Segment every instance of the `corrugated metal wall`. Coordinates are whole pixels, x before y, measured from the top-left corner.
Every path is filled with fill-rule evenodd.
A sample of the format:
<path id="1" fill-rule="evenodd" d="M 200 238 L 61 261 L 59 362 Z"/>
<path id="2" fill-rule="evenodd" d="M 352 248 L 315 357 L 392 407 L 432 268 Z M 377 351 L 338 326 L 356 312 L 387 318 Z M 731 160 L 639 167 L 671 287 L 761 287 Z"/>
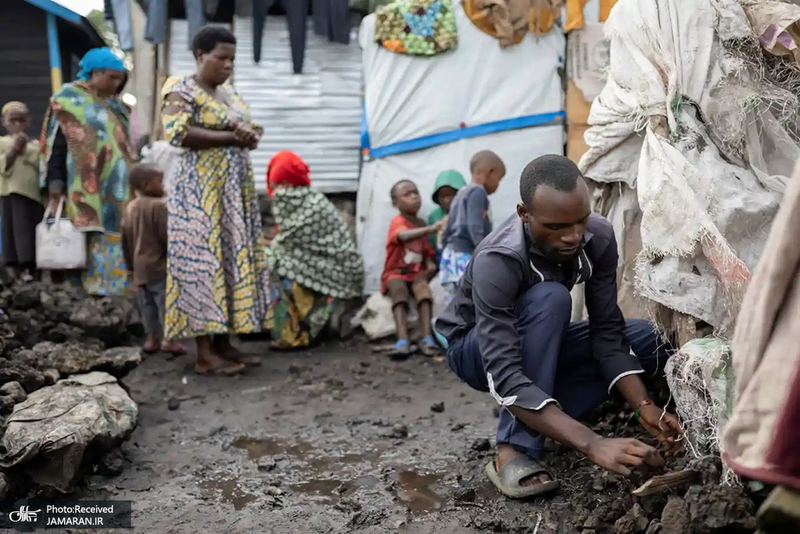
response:
<path id="1" fill-rule="evenodd" d="M 52 92 L 46 26 L 46 16 L 45 12 L 21 0 L 2 0 L 3 5 L 0 20 L 0 35 L 3 51 L 0 58 L 0 105 L 11 100 L 23 101 L 29 108 L 31 117 L 31 125 L 27 134 L 35 138 L 40 134 L 45 110 Z"/>
<path id="2" fill-rule="evenodd" d="M 238 44 L 238 56 L 234 79 L 235 88 L 249 104 L 254 118 L 265 130 L 260 146 L 252 155 L 257 183 L 264 187 L 266 167 L 272 155 L 278 150 L 287 149 L 297 152 L 309 165 L 315 185 L 324 192 L 355 192 L 358 186 L 361 106 L 361 50 L 354 41 L 349 45 L 336 44 L 315 35 L 310 20 L 303 75 L 293 75 L 288 32 L 285 18 L 276 16 L 267 18 L 262 45 L 261 64 L 255 65 L 252 59 L 252 18 L 236 18 L 233 22 Z"/>
<path id="3" fill-rule="evenodd" d="M 252 155 L 256 183 L 259 190 L 266 190 L 265 175 L 267 164 L 276 151 L 286 149 L 296 151 L 309 165 L 315 185 L 326 193 L 354 192 L 358 189 L 361 106 L 361 51 L 354 39 L 349 46 L 331 43 L 313 33 L 310 18 L 304 71 L 302 75 L 294 75 L 292 71 L 288 32 L 284 16 L 268 17 L 265 27 L 261 63 L 256 66 L 252 59 L 252 18 L 236 18 L 233 22 L 238 44 L 234 83 L 237 90 L 250 106 L 254 120 L 264 127 L 265 132 L 259 147 Z M 194 72 L 194 60 L 188 48 L 188 26 L 185 20 L 172 20 L 169 65 L 170 74 L 189 74 Z"/>

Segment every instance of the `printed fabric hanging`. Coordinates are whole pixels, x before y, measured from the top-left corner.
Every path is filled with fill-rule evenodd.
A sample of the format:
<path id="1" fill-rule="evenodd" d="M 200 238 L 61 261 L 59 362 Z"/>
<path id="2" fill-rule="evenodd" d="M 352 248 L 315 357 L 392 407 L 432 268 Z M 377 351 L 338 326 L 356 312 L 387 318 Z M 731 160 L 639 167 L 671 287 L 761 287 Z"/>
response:
<path id="1" fill-rule="evenodd" d="M 457 32 L 451 0 L 398 0 L 377 10 L 376 17 L 375 41 L 388 50 L 398 53 L 417 56 L 432 56 L 457 48 Z"/>

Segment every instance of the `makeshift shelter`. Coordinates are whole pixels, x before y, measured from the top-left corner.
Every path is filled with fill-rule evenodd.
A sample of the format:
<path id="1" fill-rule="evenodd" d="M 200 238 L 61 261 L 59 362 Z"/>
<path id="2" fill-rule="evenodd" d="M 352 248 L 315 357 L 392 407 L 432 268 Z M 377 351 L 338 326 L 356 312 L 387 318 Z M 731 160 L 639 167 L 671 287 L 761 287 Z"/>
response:
<path id="1" fill-rule="evenodd" d="M 0 83 L 0 103 L 15 100 L 24 102 L 31 111 L 31 133 L 38 134 L 51 95 L 61 87 L 62 83 L 73 81 L 79 69 L 78 65 L 80 58 L 91 48 L 105 46 L 104 41 L 97 31 L 85 17 L 58 3 L 48 0 L 3 0 L 0 10 L 0 48 L 5 52 L 0 57 L 3 79 Z"/>
<path id="2" fill-rule="evenodd" d="M 579 163 L 586 177 L 596 185 L 595 209 L 612 220 L 620 244 L 622 276 L 636 281 L 626 288 L 641 297 L 650 316 L 683 344 L 709 331 L 722 338 L 730 337 L 750 275 L 761 258 L 770 228 L 794 164 L 800 157 L 798 121 L 800 73 L 790 54 L 769 55 L 761 48 L 770 42 L 755 27 L 779 6 L 795 9 L 789 3 L 724 0 L 619 0 L 606 24 L 605 33 L 611 44 L 607 83 L 592 107 L 585 139 L 588 149 Z M 730 402 L 725 396 L 734 377 L 729 363 L 730 353 L 722 344 L 691 342 L 669 361 L 667 372 L 680 416 L 700 429 L 702 441 L 715 448 Z M 701 395 L 684 395 L 692 387 Z"/>
<path id="3" fill-rule="evenodd" d="M 357 205 L 357 231 L 366 271 L 365 293 L 378 292 L 385 258 L 385 236 L 395 211 L 390 200 L 390 188 L 400 179 L 409 178 L 415 181 L 423 197 L 422 217 L 435 207 L 430 199 L 436 176 L 440 171 L 453 168 L 469 177 L 469 159 L 478 150 L 491 149 L 505 160 L 507 174 L 498 191 L 491 198 L 491 217 L 496 225 L 513 213 L 519 198 L 519 174 L 530 160 L 547 153 L 564 153 L 563 92 L 559 69 L 563 67 L 565 39 L 561 29 L 554 26 L 549 34 L 542 36 L 526 35 L 521 43 L 505 49 L 499 47 L 497 40 L 478 29 L 467 17 L 460 3 L 453 4 L 459 43 L 455 50 L 429 57 L 415 57 L 390 51 L 375 42 L 376 14 L 362 20 L 359 39 L 363 52 L 364 91 L 364 119 L 362 123 L 362 146 L 365 156 L 359 185 Z"/>

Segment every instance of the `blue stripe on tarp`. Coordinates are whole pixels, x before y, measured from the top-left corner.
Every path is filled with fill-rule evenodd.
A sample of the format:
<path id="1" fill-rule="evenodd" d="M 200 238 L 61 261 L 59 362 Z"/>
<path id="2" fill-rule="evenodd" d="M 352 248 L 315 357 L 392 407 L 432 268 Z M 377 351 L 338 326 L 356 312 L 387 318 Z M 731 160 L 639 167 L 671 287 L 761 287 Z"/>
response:
<path id="1" fill-rule="evenodd" d="M 550 113 L 531 115 L 491 122 L 452 130 L 386 145 L 370 149 L 368 144 L 364 147 L 364 133 L 366 129 L 366 111 L 362 115 L 362 149 L 369 149 L 369 158 L 376 159 L 428 148 L 468 138 L 478 137 L 490 134 L 537 126 L 543 126 L 563 122 L 566 118 L 564 110 Z M 367 132 L 367 142 L 369 141 Z"/>
<path id="2" fill-rule="evenodd" d="M 367 118 L 366 112 L 365 99 L 362 99 L 362 114 L 360 126 L 360 133 L 361 151 L 369 150 L 370 146 L 370 135 L 369 137 Z"/>
<path id="3" fill-rule="evenodd" d="M 77 25 L 81 24 L 82 18 L 79 14 L 66 7 L 51 0 L 23 0 L 28 3 L 48 13 L 52 14 Z"/>

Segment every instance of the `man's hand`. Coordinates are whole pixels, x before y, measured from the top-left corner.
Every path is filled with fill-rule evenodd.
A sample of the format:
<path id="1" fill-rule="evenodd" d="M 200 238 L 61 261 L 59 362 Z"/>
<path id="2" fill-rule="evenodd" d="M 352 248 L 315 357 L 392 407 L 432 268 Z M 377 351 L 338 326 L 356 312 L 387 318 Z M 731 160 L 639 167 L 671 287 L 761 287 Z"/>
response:
<path id="1" fill-rule="evenodd" d="M 625 438 L 605 438 L 599 437 L 592 441 L 586 452 L 587 457 L 595 464 L 609 471 L 626 476 L 630 475 L 631 471 L 630 467 L 637 468 L 644 464 L 654 467 L 663 466 L 663 460 L 656 449 L 635 439 Z"/>
<path id="2" fill-rule="evenodd" d="M 685 440 L 681 438 L 684 432 L 676 416 L 663 410 L 652 404 L 649 404 L 641 407 L 639 411 L 641 425 L 662 445 L 662 452 L 667 456 L 673 456 L 678 454 L 684 450 L 685 446 Z"/>

